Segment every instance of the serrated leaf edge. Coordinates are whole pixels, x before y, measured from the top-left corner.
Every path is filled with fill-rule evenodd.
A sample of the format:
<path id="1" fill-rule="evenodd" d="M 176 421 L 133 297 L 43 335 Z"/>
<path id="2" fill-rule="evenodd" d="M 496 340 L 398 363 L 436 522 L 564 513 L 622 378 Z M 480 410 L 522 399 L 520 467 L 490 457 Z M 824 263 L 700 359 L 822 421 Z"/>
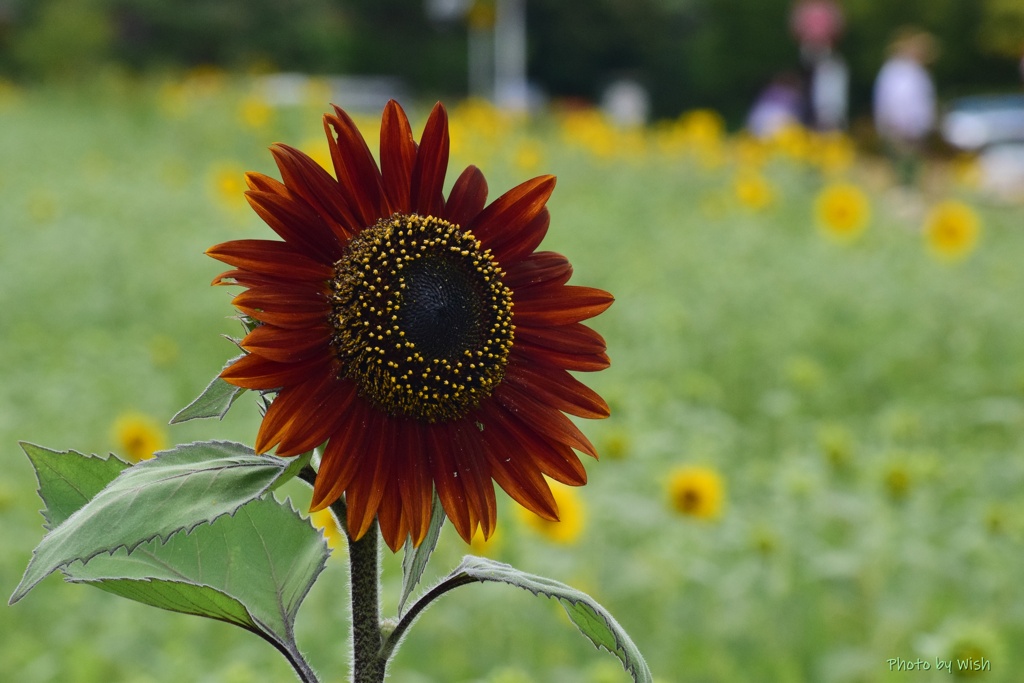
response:
<path id="1" fill-rule="evenodd" d="M 284 642 L 276 637 L 276 632 L 263 620 L 254 615 L 241 598 L 211 584 L 154 577 L 129 578 L 81 579 L 70 576 L 66 573 L 69 567 L 80 560 L 76 559 L 55 569 L 61 571 L 67 583 L 93 585 L 114 580 L 151 583 L 155 581 L 206 588 L 226 597 L 240 605 L 252 623 L 259 627 L 260 632 L 252 631 L 262 637 L 269 636 L 275 641 L 288 646 L 296 644 Z M 332 552 L 321 532 L 319 539 L 326 551 L 311 574 L 310 580 L 301 595 L 296 598 L 294 610 L 282 612 L 287 618 L 286 622 L 289 628 L 289 637 L 298 610 L 307 597 L 315 582 L 325 569 Z M 272 495 L 265 493 L 241 505 L 234 512 L 222 514 L 210 520 L 194 525 L 183 533 L 187 536 L 204 525 L 211 525 L 216 521 L 226 516 L 233 517 L 247 506 Z M 282 501 L 274 499 L 277 504 L 284 507 L 298 519 L 309 523 L 308 517 L 304 517 L 294 505 L 289 497 Z M 106 553 L 111 556 L 122 548 L 126 549 L 126 557 L 143 545 L 157 539 L 157 535 L 129 549 L 124 544 Z M 218 620 L 227 623 L 231 623 L 251 631 L 247 626 L 231 621 L 192 612 L 179 612 L 175 610 L 166 610 L 174 612 Z M 183 532 L 183 528 L 168 535 L 166 539 L 160 539 L 160 545 L 165 545 L 171 538 Z M 105 553 L 101 551 L 82 561 L 82 565 Z"/>
<path id="2" fill-rule="evenodd" d="M 586 593 L 555 580 L 521 571 L 509 564 L 469 555 L 464 557 L 459 566 L 448 576 L 449 580 L 463 574 L 478 582 L 491 582 L 502 583 L 523 589 L 536 596 L 543 596 L 558 601 L 579 631 L 599 650 L 605 650 L 620 660 L 624 668 L 633 678 L 636 683 L 653 683 L 653 677 L 635 644 L 615 618 L 599 603 Z M 579 626 L 572 614 L 568 612 L 564 603 L 568 603 L 574 606 L 582 604 L 594 611 L 605 623 L 616 644 L 616 651 L 612 651 L 606 646 L 598 642 Z M 489 564 L 492 569 L 508 571 L 528 581 L 536 582 L 537 586 L 533 587 L 519 582 L 487 576 L 476 576 L 474 570 L 486 571 Z M 559 596 L 545 590 L 541 587 L 545 583 L 583 597 L 579 599 Z M 637 661 L 630 665 L 630 654 L 635 654 Z M 641 666 L 642 670 L 637 670 L 637 665 Z"/>
<path id="3" fill-rule="evenodd" d="M 79 557 L 55 566 L 28 586 L 18 585 L 7 604 L 12 605 L 24 598 L 35 586 L 52 573 L 80 560 L 85 565 L 92 559 L 104 553 L 112 555 L 123 547 L 129 554 L 141 545 L 158 539 L 163 546 L 173 536 L 184 531 L 187 536 L 196 528 L 205 524 L 211 524 L 225 515 L 233 516 L 248 503 L 261 497 L 274 487 L 275 479 L 249 500 L 229 512 L 224 512 L 209 519 L 203 520 L 189 526 L 180 527 L 164 535 L 157 533 L 132 544 L 122 544 L 109 548 L 104 548 L 85 557 Z M 212 440 L 214 441 L 196 441 L 178 445 L 175 448 L 205 444 L 220 444 L 240 446 L 252 450 L 249 446 L 233 441 Z M 62 523 L 50 531 L 47 535 L 75 519 L 88 504 L 76 511 Z M 154 453 L 154 460 L 163 454 L 172 453 L 174 449 Z M 26 574 L 37 554 L 38 544 L 26 570 Z M 285 462 L 284 458 L 271 455 L 261 456 Z M 97 494 L 97 496 L 108 488 L 115 481 L 113 480 Z M 150 461 L 144 461 L 132 467 L 145 467 L 145 463 Z M 282 466 L 282 473 L 287 471 L 288 465 Z M 132 469 L 128 468 L 122 472 Z"/>
<path id="4" fill-rule="evenodd" d="M 39 511 L 44 520 L 43 526 L 47 531 L 52 530 L 50 518 L 48 514 L 48 504 L 43 494 L 43 484 L 37 462 L 29 450 L 33 449 L 60 456 L 68 456 L 73 455 L 89 459 L 94 459 L 106 462 L 113 458 L 127 466 L 120 471 L 132 466 L 113 453 L 108 453 L 106 457 L 96 454 L 87 454 L 73 449 L 63 450 L 56 450 L 27 441 L 19 441 L 18 444 L 32 464 L 37 483 L 36 494 L 43 503 L 45 507 Z"/>

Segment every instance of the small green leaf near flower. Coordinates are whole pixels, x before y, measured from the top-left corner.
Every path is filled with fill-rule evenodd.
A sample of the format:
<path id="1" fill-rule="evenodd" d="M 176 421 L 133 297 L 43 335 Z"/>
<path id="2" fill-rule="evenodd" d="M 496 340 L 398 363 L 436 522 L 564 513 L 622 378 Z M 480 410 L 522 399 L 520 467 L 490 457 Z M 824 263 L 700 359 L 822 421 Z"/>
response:
<path id="1" fill-rule="evenodd" d="M 182 423 L 193 419 L 214 418 L 222 419 L 226 414 L 234 402 L 246 389 L 228 383 L 218 375 L 212 380 L 198 397 L 171 418 L 170 423 L 175 424 Z M 229 361 L 229 365 L 239 359 L 235 358 Z"/>
<path id="2" fill-rule="evenodd" d="M 403 586 L 398 608 L 399 616 L 403 613 L 405 604 L 422 577 L 430 557 L 436 547 L 442 526 L 446 518 L 443 508 L 435 491 L 432 508 L 430 527 L 424 539 L 419 546 L 413 547 L 412 543 L 407 539 L 404 547 L 402 564 L 403 574 Z"/>

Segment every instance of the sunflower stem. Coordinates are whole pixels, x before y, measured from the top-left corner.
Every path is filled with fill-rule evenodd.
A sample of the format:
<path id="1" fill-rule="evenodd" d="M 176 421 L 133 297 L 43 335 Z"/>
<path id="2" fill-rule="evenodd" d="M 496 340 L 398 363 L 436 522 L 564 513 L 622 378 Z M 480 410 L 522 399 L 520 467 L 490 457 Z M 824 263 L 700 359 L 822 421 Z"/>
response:
<path id="1" fill-rule="evenodd" d="M 357 541 L 348 536 L 352 617 L 353 683 L 380 683 L 384 681 L 387 659 L 382 650 L 383 642 L 379 591 L 380 587 L 380 560 L 377 525 L 375 521 L 370 529 Z"/>

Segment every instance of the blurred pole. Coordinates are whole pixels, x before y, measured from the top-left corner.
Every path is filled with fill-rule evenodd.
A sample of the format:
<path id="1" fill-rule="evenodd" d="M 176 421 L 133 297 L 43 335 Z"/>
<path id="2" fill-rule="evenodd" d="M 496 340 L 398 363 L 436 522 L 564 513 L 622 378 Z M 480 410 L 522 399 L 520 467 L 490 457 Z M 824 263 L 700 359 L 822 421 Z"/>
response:
<path id="1" fill-rule="evenodd" d="M 468 32 L 468 88 L 470 97 L 491 100 L 494 93 L 494 57 L 495 51 L 493 35 L 495 21 L 492 3 L 477 0 L 471 4 L 467 14 Z"/>
<path id="2" fill-rule="evenodd" d="M 515 111 L 525 111 L 528 106 L 528 97 L 526 75 L 526 39 L 525 0 L 496 0 L 496 12 L 494 34 L 495 84 L 495 103 L 502 108 Z"/>

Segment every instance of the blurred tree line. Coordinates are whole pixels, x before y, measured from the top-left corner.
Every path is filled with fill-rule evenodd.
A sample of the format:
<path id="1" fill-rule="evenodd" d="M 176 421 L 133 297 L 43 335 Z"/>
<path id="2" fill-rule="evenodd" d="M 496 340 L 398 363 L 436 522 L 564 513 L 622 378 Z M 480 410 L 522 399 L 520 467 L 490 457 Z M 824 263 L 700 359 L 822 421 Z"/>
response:
<path id="1" fill-rule="evenodd" d="M 138 71 L 177 69 L 209 63 L 232 69 L 280 69 L 322 74 L 342 73 L 400 76 L 418 93 L 433 95 L 464 95 L 467 85 L 467 33 L 465 20 L 431 21 L 424 0 L 0 0 L 0 74 L 16 79 L 79 79 L 114 63 Z M 712 106 L 736 121 L 772 75 L 798 67 L 797 47 L 788 27 L 792 0 L 526 0 L 528 29 L 528 69 L 531 80 L 550 96 L 596 100 L 610 79 L 632 77 L 649 87 L 655 116 L 673 116 L 688 108 Z M 1024 1 L 1013 0 L 842 0 L 847 28 L 839 47 L 851 69 L 851 101 L 855 114 L 869 106 L 871 84 L 895 29 L 913 23 L 935 34 L 943 50 L 933 69 L 942 96 L 1018 87 L 1018 62 L 1024 50 Z M 494 0 L 465 0 L 475 4 L 479 18 Z"/>

